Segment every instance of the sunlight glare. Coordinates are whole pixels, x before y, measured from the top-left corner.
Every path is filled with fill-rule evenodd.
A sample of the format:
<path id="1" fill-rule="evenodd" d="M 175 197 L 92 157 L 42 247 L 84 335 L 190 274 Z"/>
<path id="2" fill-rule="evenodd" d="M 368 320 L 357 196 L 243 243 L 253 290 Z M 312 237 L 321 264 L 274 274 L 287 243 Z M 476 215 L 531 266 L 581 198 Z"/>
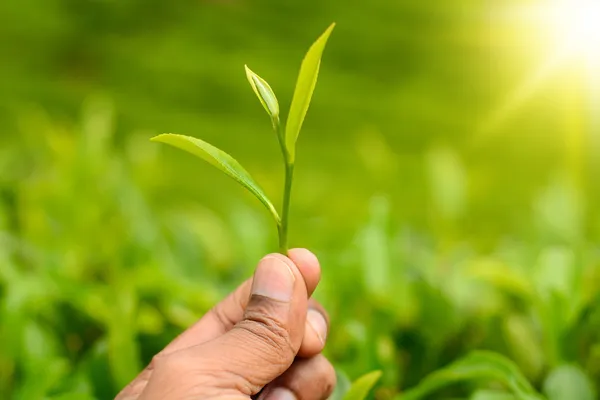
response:
<path id="1" fill-rule="evenodd" d="M 554 5 L 551 10 L 551 22 L 554 27 L 557 42 L 565 53 L 582 55 L 589 59 L 596 59 L 600 53 L 600 0 L 578 0 L 574 1 L 562 0 Z"/>
<path id="2" fill-rule="evenodd" d="M 541 29 L 545 44 L 550 46 L 551 50 L 544 60 L 534 72 L 511 92 L 500 106 L 493 110 L 489 116 L 482 124 L 480 130 L 480 137 L 485 137 L 495 132 L 510 115 L 517 113 L 519 108 L 536 95 L 539 90 L 558 73 L 571 66 L 578 65 L 582 67 L 581 71 L 587 75 L 587 96 L 591 104 L 590 112 L 592 120 L 590 128 L 597 132 L 598 140 L 598 153 L 600 158 L 600 115 L 597 111 L 600 107 L 600 0 L 557 0 L 549 2 L 542 2 L 536 6 L 522 8 L 521 13 L 517 11 L 514 15 L 521 15 L 529 24 L 529 28 L 537 26 Z"/>

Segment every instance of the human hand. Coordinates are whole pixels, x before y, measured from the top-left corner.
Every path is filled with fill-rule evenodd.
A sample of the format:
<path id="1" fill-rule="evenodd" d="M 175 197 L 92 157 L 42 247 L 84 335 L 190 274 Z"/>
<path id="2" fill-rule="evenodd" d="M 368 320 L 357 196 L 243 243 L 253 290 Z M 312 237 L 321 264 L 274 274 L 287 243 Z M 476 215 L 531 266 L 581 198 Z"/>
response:
<path id="1" fill-rule="evenodd" d="M 236 400 L 248 399 L 258 394 L 261 400 L 318 400 L 328 398 L 335 385 L 335 372 L 328 360 L 320 354 L 324 346 L 328 328 L 328 318 L 322 307 L 310 298 L 320 279 L 320 268 L 317 258 L 306 249 L 289 250 L 289 258 L 279 254 L 270 254 L 260 261 L 253 277 L 246 281 L 194 325 L 180 335 L 155 357 L 147 368 L 117 395 L 116 400 L 208 399 L 213 398 Z"/>

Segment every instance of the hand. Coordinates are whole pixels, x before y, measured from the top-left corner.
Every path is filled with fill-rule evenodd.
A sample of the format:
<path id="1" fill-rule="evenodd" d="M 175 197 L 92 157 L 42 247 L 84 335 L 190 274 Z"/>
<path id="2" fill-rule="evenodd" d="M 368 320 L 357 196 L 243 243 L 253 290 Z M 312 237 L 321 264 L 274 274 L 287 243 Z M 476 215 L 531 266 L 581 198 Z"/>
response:
<path id="1" fill-rule="evenodd" d="M 260 392 L 259 399 L 278 400 L 318 400 L 328 398 L 335 385 L 335 374 L 332 366 L 321 353 L 328 332 L 328 318 L 322 307 L 310 298 L 320 279 L 320 266 L 315 256 L 306 249 L 294 249 L 289 252 L 289 258 L 279 254 L 271 254 L 261 260 L 252 279 L 246 281 L 194 325 L 179 336 L 155 357 L 146 369 L 118 394 L 116 400 L 208 399 L 213 398 L 236 400 L 248 399 Z"/>

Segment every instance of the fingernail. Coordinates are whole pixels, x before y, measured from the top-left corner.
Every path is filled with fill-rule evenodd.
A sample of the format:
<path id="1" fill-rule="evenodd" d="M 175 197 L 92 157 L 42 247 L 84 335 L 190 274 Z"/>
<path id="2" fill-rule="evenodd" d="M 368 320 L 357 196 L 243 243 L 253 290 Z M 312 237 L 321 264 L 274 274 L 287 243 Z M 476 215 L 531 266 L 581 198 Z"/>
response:
<path id="1" fill-rule="evenodd" d="M 269 392 L 265 399 L 266 400 L 296 400 L 296 397 L 293 392 L 285 388 L 276 388 Z"/>
<path id="2" fill-rule="evenodd" d="M 312 329 L 313 329 L 319 338 L 323 345 L 325 344 L 325 340 L 327 336 L 328 327 L 325 319 L 323 315 L 318 311 L 313 309 L 309 309 L 307 313 L 307 320 Z"/>
<path id="3" fill-rule="evenodd" d="M 276 257 L 266 257 L 262 259 L 257 268 L 254 276 L 252 288 L 252 294 L 263 296 L 279 301 L 288 302 L 291 300 L 293 294 L 295 277 L 293 272 L 288 264 Z"/>

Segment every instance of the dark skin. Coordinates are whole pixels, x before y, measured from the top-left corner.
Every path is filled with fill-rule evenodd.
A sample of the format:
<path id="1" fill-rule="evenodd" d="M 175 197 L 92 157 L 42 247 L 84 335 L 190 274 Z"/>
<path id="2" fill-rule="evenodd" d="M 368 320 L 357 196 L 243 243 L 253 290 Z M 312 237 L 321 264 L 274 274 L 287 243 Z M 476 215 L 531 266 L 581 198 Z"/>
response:
<path id="1" fill-rule="evenodd" d="M 329 327 L 328 317 L 323 307 L 310 298 L 320 279 L 320 267 L 317 258 L 306 249 L 289 250 L 289 258 L 279 254 L 270 254 L 261 260 L 253 277 L 246 281 L 195 324 L 180 335 L 154 357 L 150 365 L 119 393 L 115 400 L 194 399 L 218 399 L 240 400 L 254 398 L 269 400 L 323 400 L 330 395 L 335 385 L 335 372 L 328 360 L 321 354 Z"/>

